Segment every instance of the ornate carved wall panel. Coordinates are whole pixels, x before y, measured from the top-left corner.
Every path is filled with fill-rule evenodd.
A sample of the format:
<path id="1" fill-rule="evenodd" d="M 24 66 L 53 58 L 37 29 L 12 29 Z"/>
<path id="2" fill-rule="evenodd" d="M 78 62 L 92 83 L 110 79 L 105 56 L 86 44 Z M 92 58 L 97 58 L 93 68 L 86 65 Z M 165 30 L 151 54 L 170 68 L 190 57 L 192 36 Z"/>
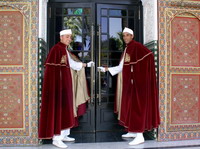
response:
<path id="1" fill-rule="evenodd" d="M 0 115 L 1 119 L 0 124 L 0 128 L 23 128 L 24 125 L 23 120 L 23 96 L 23 74 L 0 74 L 0 94 L 2 95 L 0 98 Z"/>
<path id="2" fill-rule="evenodd" d="M 25 145 L 38 145 L 38 116 L 37 81 L 37 61 L 38 33 L 38 0 L 1 0 L 0 3 L 0 146 Z"/>
<path id="3" fill-rule="evenodd" d="M 181 17 L 177 16 L 172 20 L 171 25 L 171 40 L 172 40 L 171 44 L 173 52 L 172 53 L 172 66 L 190 66 L 199 67 L 200 65 L 199 60 L 200 62 L 199 55 L 199 32 L 200 34 L 199 27 L 200 23 L 198 19 L 199 18 L 186 16 Z"/>
<path id="4" fill-rule="evenodd" d="M 174 0 L 158 0 L 159 14 L 159 61 L 160 59 L 159 66 L 159 88 L 160 102 L 161 124 L 159 130 L 158 140 L 161 141 L 177 140 L 196 139 L 200 139 L 200 69 L 200 5 L 200 1 L 183 0 L 182 2 Z"/>
<path id="5" fill-rule="evenodd" d="M 22 65 L 23 63 L 23 23 L 23 14 L 18 11 L 0 11 L 0 45 L 1 49 L 0 54 L 0 65 Z"/>
<path id="6" fill-rule="evenodd" d="M 171 114 L 170 112 L 171 118 L 171 122 L 169 122 L 173 125 L 184 124 L 191 124 L 198 123 L 200 122 L 199 115 L 199 104 L 200 106 L 199 100 L 200 90 L 199 85 L 200 81 L 199 79 L 200 75 L 184 74 L 172 74 L 171 77 L 171 87 L 172 85 L 171 94 Z"/>

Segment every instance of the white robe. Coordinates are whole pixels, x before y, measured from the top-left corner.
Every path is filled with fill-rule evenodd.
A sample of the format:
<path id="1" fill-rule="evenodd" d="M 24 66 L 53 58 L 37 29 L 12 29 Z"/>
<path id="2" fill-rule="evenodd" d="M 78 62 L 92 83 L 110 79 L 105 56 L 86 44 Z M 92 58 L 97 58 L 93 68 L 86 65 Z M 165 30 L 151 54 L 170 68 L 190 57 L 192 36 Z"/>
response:
<path id="1" fill-rule="evenodd" d="M 81 70 L 82 66 L 83 68 L 83 63 L 81 62 L 77 62 L 72 59 L 67 49 L 66 52 L 67 50 L 68 60 L 70 68 L 74 69 L 72 70 L 77 70 L 77 71 Z"/>
<path id="2" fill-rule="evenodd" d="M 123 68 L 124 60 L 124 55 L 125 57 L 126 48 L 123 55 L 123 58 L 121 60 L 119 65 L 118 66 L 110 67 L 109 66 L 108 70 L 111 74 L 113 76 L 121 72 L 122 72 Z"/>

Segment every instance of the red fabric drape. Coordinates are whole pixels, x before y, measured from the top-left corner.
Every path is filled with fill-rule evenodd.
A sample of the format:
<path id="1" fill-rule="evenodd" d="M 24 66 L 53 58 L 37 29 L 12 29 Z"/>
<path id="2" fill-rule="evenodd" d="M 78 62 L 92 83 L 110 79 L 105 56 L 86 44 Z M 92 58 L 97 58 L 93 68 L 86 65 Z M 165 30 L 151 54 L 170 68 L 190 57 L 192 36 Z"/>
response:
<path id="1" fill-rule="evenodd" d="M 66 45 L 65 45 L 60 42 L 53 47 L 52 48 L 49 53 L 45 63 L 45 69 L 43 85 L 42 92 L 42 101 L 40 117 L 39 130 L 39 138 L 47 138 L 45 139 L 51 138 L 56 134 L 60 134 L 61 130 L 69 128 L 71 128 L 78 125 L 78 123 L 77 118 L 74 117 L 73 108 L 73 100 L 72 79 L 70 69 L 67 58 L 66 47 Z M 80 106 L 79 115 L 83 114 L 85 111 L 86 107 L 84 104 Z"/>
<path id="2" fill-rule="evenodd" d="M 159 111 L 158 94 L 157 86 L 156 81 L 156 75 L 155 70 L 154 57 L 150 50 L 149 50 L 141 44 L 133 40 L 127 46 L 127 50 L 126 50 L 125 60 L 122 73 L 123 75 L 122 97 L 121 101 L 121 105 L 120 124 L 126 127 L 129 132 L 143 132 L 146 130 L 150 130 L 153 128 L 157 128 L 160 123 Z M 129 61 L 126 56 L 127 55 L 131 56 Z"/>

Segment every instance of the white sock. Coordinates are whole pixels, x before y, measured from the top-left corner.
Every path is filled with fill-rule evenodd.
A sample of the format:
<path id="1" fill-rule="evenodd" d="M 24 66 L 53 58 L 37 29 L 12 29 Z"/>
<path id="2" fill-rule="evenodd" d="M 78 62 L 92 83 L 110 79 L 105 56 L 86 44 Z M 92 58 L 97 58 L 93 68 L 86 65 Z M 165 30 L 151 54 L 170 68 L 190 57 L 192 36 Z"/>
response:
<path id="1" fill-rule="evenodd" d="M 135 137 L 143 137 L 143 133 L 137 133 L 137 136 Z"/>

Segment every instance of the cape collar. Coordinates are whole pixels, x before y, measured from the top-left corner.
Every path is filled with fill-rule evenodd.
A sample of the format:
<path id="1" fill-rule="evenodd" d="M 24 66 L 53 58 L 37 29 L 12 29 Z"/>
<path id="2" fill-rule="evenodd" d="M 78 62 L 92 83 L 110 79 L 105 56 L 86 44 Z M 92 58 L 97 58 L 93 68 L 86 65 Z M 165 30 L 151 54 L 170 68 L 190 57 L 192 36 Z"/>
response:
<path id="1" fill-rule="evenodd" d="M 64 44 L 60 42 L 57 43 L 62 47 L 66 48 L 67 46 Z"/>
<path id="2" fill-rule="evenodd" d="M 127 47 L 134 44 L 136 42 L 133 40 L 131 41 L 126 45 Z"/>

